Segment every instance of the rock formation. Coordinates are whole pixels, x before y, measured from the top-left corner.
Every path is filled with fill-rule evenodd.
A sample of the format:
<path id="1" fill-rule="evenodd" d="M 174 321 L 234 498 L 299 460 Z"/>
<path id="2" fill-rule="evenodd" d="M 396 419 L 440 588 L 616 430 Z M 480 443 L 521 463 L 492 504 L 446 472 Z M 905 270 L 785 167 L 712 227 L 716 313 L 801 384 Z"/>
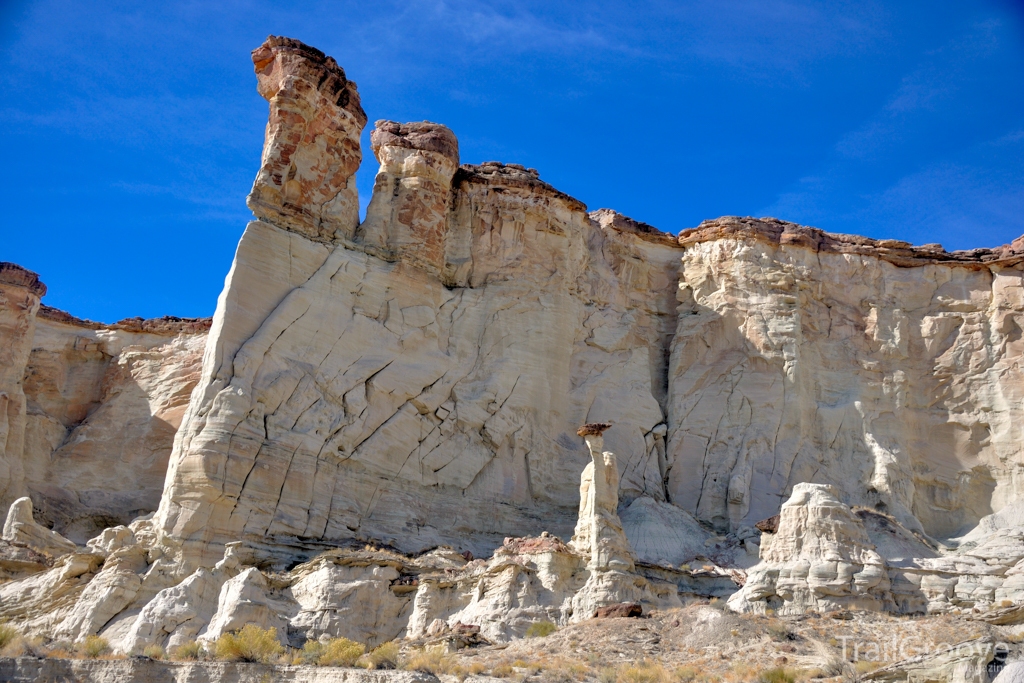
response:
<path id="1" fill-rule="evenodd" d="M 46 554 L 52 557 L 59 557 L 77 550 L 77 545 L 52 530 L 37 524 L 33 517 L 32 500 L 26 496 L 17 500 L 10 506 L 3 529 L 3 540 L 12 543 L 19 543 Z"/>
<path id="2" fill-rule="evenodd" d="M 377 121 L 369 139 L 380 168 L 363 222 L 354 180 L 366 118 L 356 87 L 332 58 L 293 39 L 271 37 L 252 54 L 258 90 L 270 103 L 264 151 L 248 204 L 252 210 L 212 320 L 170 319 L 98 325 L 40 305 L 45 289 L 33 272 L 0 266 L 0 504 L 15 504 L 0 549 L 0 617 L 16 621 L 29 633 L 77 640 L 99 632 L 124 652 L 214 638 L 247 622 L 274 629 L 291 645 L 338 634 L 373 644 L 403 636 L 465 643 L 514 639 L 540 620 L 569 625 L 622 602 L 660 609 L 693 597 L 725 597 L 745 581 L 742 569 L 760 560 L 729 605 L 745 612 L 869 609 L 908 613 L 964 611 L 993 623 L 1024 621 L 1024 504 L 1021 500 L 1024 294 L 1024 242 L 967 252 L 826 233 L 773 219 L 722 218 L 673 236 L 608 210 L 592 211 L 517 164 L 462 164 L 455 134 L 440 123 Z"/>
<path id="3" fill-rule="evenodd" d="M 782 507 L 776 533 L 762 535 L 761 554 L 763 562 L 749 571 L 744 587 L 730 599 L 729 606 L 735 610 L 772 609 L 780 613 L 828 612 L 842 609 L 885 610 L 891 598 L 889 580 L 884 560 L 874 549 L 862 524 L 848 507 L 839 501 L 837 489 L 831 485 L 805 484 L 796 485 L 792 496 Z"/>
<path id="4" fill-rule="evenodd" d="M 36 274 L 12 263 L 0 262 L 0 338 L 4 339 L 0 347 L 0 506 L 6 508 L 17 498 L 24 494 L 24 449 L 26 413 L 26 401 L 23 387 L 24 371 L 33 340 L 35 316 L 46 288 Z"/>
<path id="5" fill-rule="evenodd" d="M 940 539 L 958 535 L 1021 495 L 1016 469 L 1022 460 L 1021 369 L 1016 360 L 1024 350 L 1024 295 L 1020 240 L 1002 249 L 947 253 L 936 245 L 913 247 L 901 242 L 829 234 L 779 221 L 727 218 L 709 222 L 681 234 L 680 308 L 669 379 L 668 493 L 671 500 L 722 530 L 733 530 L 771 516 L 796 484 L 806 481 L 831 482 L 845 502 L 886 510 L 907 527 Z"/>

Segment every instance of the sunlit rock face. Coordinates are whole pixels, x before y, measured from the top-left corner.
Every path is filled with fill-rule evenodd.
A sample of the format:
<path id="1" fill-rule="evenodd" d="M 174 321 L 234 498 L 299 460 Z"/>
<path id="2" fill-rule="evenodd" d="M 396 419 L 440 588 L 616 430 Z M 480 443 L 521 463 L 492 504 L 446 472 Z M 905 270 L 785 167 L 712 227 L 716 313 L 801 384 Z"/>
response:
<path id="1" fill-rule="evenodd" d="M 26 423 L 26 401 L 23 388 L 24 368 L 32 346 L 36 313 L 46 289 L 37 274 L 12 263 L 0 262 L 0 336 L 3 342 L 0 346 L 0 504 L 5 508 L 24 494 L 24 460 L 23 455 Z"/>
<path id="2" fill-rule="evenodd" d="M 577 503 L 577 476 L 589 455 L 574 433 L 580 423 L 614 414 L 618 428 L 608 446 L 621 454 L 623 493 L 629 500 L 645 494 L 664 500 L 664 380 L 680 250 L 672 238 L 600 215 L 592 218 L 581 203 L 541 182 L 534 170 L 494 163 L 457 168 L 458 148 L 453 134 L 441 125 L 379 122 L 371 139 L 381 168 L 366 219 L 351 238 L 343 231 L 314 239 L 290 218 L 285 203 L 269 206 L 274 175 L 261 172 L 253 189 L 259 216 L 243 236 L 213 323 L 203 374 L 177 441 L 158 520 L 170 545 L 181 549 L 186 564 L 216 562 L 225 541 L 242 538 L 265 544 L 336 540 L 361 535 L 392 540 L 410 551 L 444 542 L 487 554 L 507 535 L 527 535 L 540 524 L 568 537 Z M 258 72 L 265 60 L 296 72 L 276 75 L 283 82 L 303 79 L 311 67 L 288 61 L 302 52 L 273 39 L 254 53 Z M 308 164 L 305 184 L 343 193 L 338 164 Z M 351 118 L 350 108 L 322 96 L 301 121 Z M 271 120 L 280 123 L 266 144 L 303 137 L 285 128 L 278 95 L 271 95 Z M 348 143 L 332 143 L 331 149 L 358 145 L 359 126 L 350 126 Z"/>
<path id="3" fill-rule="evenodd" d="M 133 319 L 109 326 L 84 321 L 44 306 L 37 317 L 32 348 L 24 370 L 27 411 L 23 457 L 25 488 L 39 512 L 39 520 L 81 544 L 107 527 L 124 523 L 158 508 L 175 431 L 181 422 L 192 390 L 199 378 L 209 321 L 167 318 L 146 321 Z"/>
<path id="4" fill-rule="evenodd" d="M 669 376 L 668 490 L 671 500 L 722 530 L 735 529 L 773 515 L 795 485 L 806 480 L 833 484 L 845 502 L 879 508 L 897 517 L 906 527 L 944 538 L 969 529 L 981 518 L 1018 497 L 1021 487 L 1024 376 L 1019 361 L 1023 351 L 1024 295 L 1018 243 L 997 250 L 945 253 L 938 246 L 912 248 L 904 243 L 828 234 L 778 221 L 728 218 L 711 221 L 681 235 L 680 305 Z"/>
<path id="5" fill-rule="evenodd" d="M 253 53 L 258 89 L 270 106 L 262 163 L 247 203 L 255 215 L 242 235 L 212 321 L 168 319 L 97 325 L 39 305 L 44 288 L 33 273 L 0 263 L 0 502 L 16 503 L 0 551 L 1 619 L 19 620 L 27 633 L 77 639 L 99 632 L 124 652 L 210 639 L 252 621 L 290 642 L 342 635 L 374 644 L 400 636 L 514 639 L 539 620 L 566 624 L 589 618 L 600 608 L 663 608 L 690 597 L 726 597 L 760 556 L 734 609 L 793 613 L 853 608 L 917 613 L 982 607 L 1003 621 L 1024 618 L 1024 517 L 1019 496 L 1024 243 L 966 253 L 827 233 L 772 219 L 722 218 L 673 236 L 606 209 L 592 211 L 517 164 L 462 164 L 456 135 L 440 123 L 377 121 L 369 139 L 380 168 L 363 222 L 354 180 L 366 118 L 355 86 L 332 58 L 293 39 L 272 37 Z M 607 434 L 576 434 L 584 422 Z"/>

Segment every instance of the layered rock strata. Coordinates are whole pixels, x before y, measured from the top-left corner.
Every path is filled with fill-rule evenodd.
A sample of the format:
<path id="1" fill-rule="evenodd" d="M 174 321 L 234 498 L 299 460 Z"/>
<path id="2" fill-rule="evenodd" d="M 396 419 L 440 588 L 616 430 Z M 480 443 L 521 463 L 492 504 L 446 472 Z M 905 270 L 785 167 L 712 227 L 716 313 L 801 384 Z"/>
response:
<path id="1" fill-rule="evenodd" d="M 1022 615 L 1017 584 L 1024 526 L 1018 520 L 1024 295 L 1024 243 L 966 253 L 827 233 L 771 219 L 721 218 L 675 237 L 607 210 L 594 211 L 540 180 L 537 170 L 495 162 L 461 166 L 457 138 L 440 123 L 378 121 L 370 138 L 380 171 L 362 223 L 354 180 L 366 118 L 356 88 L 333 59 L 292 39 L 272 37 L 252 54 L 259 89 L 270 109 L 261 167 L 247 202 L 255 215 L 242 236 L 213 320 L 126 321 L 107 327 L 38 307 L 43 285 L 23 268 L 0 266 L 0 328 L 11 363 L 0 367 L 0 491 L 10 501 L 29 495 L 15 510 L 20 530 L 0 548 L 11 581 L 0 586 L 0 619 L 19 620 L 27 632 L 76 639 L 100 632 L 124 652 L 214 638 L 247 622 L 275 629 L 290 644 L 338 634 L 375 644 L 401 635 L 501 640 L 519 636 L 538 619 L 567 624 L 610 604 L 677 605 L 683 596 L 724 596 L 745 579 L 739 568 L 763 558 L 731 605 L 740 610 L 793 612 L 853 608 L 909 612 L 963 610 L 1004 622 Z M 75 546 L 44 552 L 59 533 Z M 369 540 L 390 550 L 359 550 Z"/>
<path id="2" fill-rule="evenodd" d="M 158 507 L 174 436 L 199 375 L 210 320 L 167 318 L 149 320 L 129 319 L 108 326 L 79 319 L 43 305 L 36 317 L 30 351 L 22 368 L 26 410 L 20 486 L 33 500 L 38 520 L 81 544 L 107 527 L 125 523 Z"/>
<path id="3" fill-rule="evenodd" d="M 844 502 L 885 510 L 910 528 L 940 539 L 961 534 L 1020 495 L 1022 369 L 1016 359 L 1024 352 L 1024 301 L 1020 241 L 1001 249 L 946 253 L 937 245 L 914 247 L 902 242 L 830 234 L 779 221 L 726 218 L 681 233 L 680 306 L 669 377 L 668 490 L 671 500 L 722 530 L 734 530 L 772 515 L 797 482 L 814 481 L 835 484 Z"/>
<path id="4" fill-rule="evenodd" d="M 446 542 L 486 555 L 508 535 L 525 536 L 542 524 L 567 537 L 576 501 L 576 474 L 589 456 L 573 436 L 577 424 L 615 410 L 619 426 L 612 448 L 625 455 L 622 492 L 628 500 L 644 494 L 663 500 L 664 373 L 679 249 L 638 232 L 595 224 L 582 204 L 542 183 L 532 169 L 494 164 L 457 167 L 458 147 L 452 132 L 436 124 L 379 122 L 371 138 L 381 169 L 366 218 L 350 239 L 344 231 L 314 239 L 281 216 L 287 207 L 267 208 L 273 193 L 263 190 L 274 174 L 261 170 L 250 202 L 259 217 L 244 233 L 214 320 L 202 377 L 177 440 L 158 521 L 178 565 L 187 571 L 217 561 L 228 539 L 296 548 L 359 536 L 388 539 L 408 551 Z M 271 119 L 277 123 L 267 145 L 304 135 L 306 118 L 287 131 L 278 95 L 271 95 Z M 265 60 L 291 68 L 276 52 L 301 55 L 275 38 L 254 53 L 259 77 Z M 321 97 L 308 117 L 358 121 L 346 106 Z M 342 176 L 306 177 L 309 186 L 341 188 Z M 358 125 L 351 124 L 345 146 L 358 144 Z M 312 66 L 295 67 L 291 80 L 301 81 Z M 327 164 L 308 167 L 327 174 Z"/>
<path id="5" fill-rule="evenodd" d="M 5 509 L 17 498 L 24 495 L 24 445 L 26 425 L 26 400 L 23 385 L 26 364 L 34 335 L 35 316 L 46 288 L 36 274 L 12 263 L 0 262 L 0 336 L 4 343 L 0 345 L 0 505 Z"/>

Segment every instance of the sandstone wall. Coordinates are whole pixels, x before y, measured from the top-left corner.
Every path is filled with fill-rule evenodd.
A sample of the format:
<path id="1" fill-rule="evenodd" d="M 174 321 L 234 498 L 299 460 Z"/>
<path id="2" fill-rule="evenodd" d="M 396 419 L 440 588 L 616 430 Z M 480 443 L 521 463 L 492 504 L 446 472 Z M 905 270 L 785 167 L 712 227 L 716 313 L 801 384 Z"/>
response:
<path id="1" fill-rule="evenodd" d="M 836 236 L 772 220 L 720 219 L 679 237 L 687 249 L 682 260 L 679 315 L 669 379 L 669 494 L 672 501 L 724 530 L 774 515 L 795 484 L 810 481 L 835 484 L 845 502 L 887 510 L 907 526 L 944 539 L 967 530 L 982 517 L 1016 499 L 1021 492 L 1022 436 L 1024 286 L 1017 244 L 999 250 L 949 253 L 934 245 L 914 249 L 903 243 Z"/>
<path id="2" fill-rule="evenodd" d="M 208 322 L 175 320 L 125 321 L 112 327 L 81 321 L 44 306 L 36 324 L 31 353 L 24 368 L 27 412 L 24 448 L 24 483 L 42 522 L 81 544 L 107 527 L 127 523 L 136 516 L 154 511 L 159 503 L 173 439 L 198 378 Z"/>
<path id="3" fill-rule="evenodd" d="M 23 455 L 26 423 L 26 401 L 23 387 L 24 369 L 32 344 L 36 313 L 46 289 L 36 274 L 12 263 L 0 262 L 0 504 L 5 509 L 24 492 L 24 468 Z"/>
<path id="4" fill-rule="evenodd" d="M 30 495 L 39 521 L 81 544 L 106 527 L 126 523 L 138 515 L 154 511 L 158 506 L 174 435 L 198 377 L 209 321 L 171 318 L 151 320 L 129 319 L 110 326 L 82 320 L 39 303 L 46 289 L 35 274 L 13 264 L 0 264 L 0 503 L 6 508 L 18 497 Z"/>
<path id="5" fill-rule="evenodd" d="M 386 539 L 409 551 L 446 542 L 487 554 L 508 534 L 525 535 L 541 527 L 569 535 L 578 498 L 576 481 L 588 455 L 573 434 L 580 423 L 614 415 L 616 440 L 608 445 L 623 454 L 623 490 L 628 500 L 645 493 L 663 500 L 664 380 L 680 250 L 673 239 L 611 215 L 589 216 L 582 204 L 539 181 L 536 171 L 493 163 L 459 168 L 456 139 L 443 125 L 379 122 L 372 138 L 381 169 L 366 220 L 351 235 L 343 220 L 329 239 L 295 223 L 308 218 L 296 213 L 282 221 L 288 207 L 265 208 L 269 171 L 260 171 L 250 204 L 258 216 L 243 236 L 214 320 L 203 373 L 175 448 L 159 519 L 169 544 L 185 548 L 186 564 L 216 562 L 227 539 L 298 546 L 361 535 Z M 304 120 L 335 119 L 354 122 L 339 149 L 357 145 L 362 112 L 354 94 L 343 104 L 310 94 Z M 262 86 L 266 59 L 284 68 L 302 48 L 274 39 L 254 54 L 262 92 L 270 100 L 271 122 L 280 121 L 281 93 Z M 342 82 L 343 71 L 316 56 L 284 80 L 297 92 L 313 93 L 317 82 Z M 277 126 L 268 138 L 264 163 L 291 164 L 277 140 L 304 140 L 302 133 Z M 309 174 L 305 185 L 321 188 L 327 183 Z"/>

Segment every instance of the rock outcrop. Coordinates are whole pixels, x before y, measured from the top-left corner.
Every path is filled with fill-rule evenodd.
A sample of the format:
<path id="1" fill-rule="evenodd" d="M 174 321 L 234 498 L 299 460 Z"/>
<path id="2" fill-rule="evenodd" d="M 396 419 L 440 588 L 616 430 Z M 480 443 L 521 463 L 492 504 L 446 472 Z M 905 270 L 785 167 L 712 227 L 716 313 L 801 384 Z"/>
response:
<path id="1" fill-rule="evenodd" d="M 722 218 L 674 236 L 605 209 L 593 212 L 516 163 L 461 164 L 457 136 L 440 123 L 378 121 L 369 139 L 380 168 L 363 222 L 354 180 L 366 118 L 354 83 L 330 57 L 293 39 L 271 37 L 252 54 L 258 89 L 270 105 L 262 162 L 247 202 L 255 217 L 245 228 L 212 321 L 170 318 L 99 325 L 39 305 L 45 289 L 34 273 L 0 263 L 0 503 L 16 503 L 0 554 L 0 617 L 18 621 L 28 633 L 78 640 L 99 632 L 125 653 L 211 639 L 249 622 L 273 629 L 290 645 L 341 635 L 373 644 L 404 636 L 464 645 L 520 637 L 539 620 L 567 625 L 607 611 L 672 607 L 691 597 L 724 597 L 745 583 L 729 604 L 738 611 L 781 613 L 859 609 L 912 613 L 960 611 L 1000 624 L 1024 620 L 1023 446 L 1024 242 L 969 252 L 831 234 L 772 219 Z"/>
<path id="2" fill-rule="evenodd" d="M 773 515 L 795 485 L 808 480 L 835 484 L 844 502 L 887 511 L 909 528 L 941 539 L 961 534 L 1020 495 L 1022 369 L 1016 360 L 1024 350 L 1024 294 L 1019 240 L 1001 249 L 946 253 L 937 244 L 917 248 L 901 242 L 830 234 L 774 220 L 723 218 L 681 233 L 680 307 L 669 378 L 668 491 L 671 500 L 722 530 L 733 530 Z"/>
<path id="3" fill-rule="evenodd" d="M 7 508 L 15 499 L 24 495 L 24 449 L 26 414 L 26 402 L 23 385 L 25 367 L 32 345 L 36 313 L 46 289 L 36 274 L 12 263 L 0 262 L 0 338 L 3 342 L 0 346 L 0 506 Z"/>
<path id="4" fill-rule="evenodd" d="M 10 507 L 3 528 L 3 540 L 11 543 L 22 544 L 54 558 L 73 552 L 77 550 L 76 544 L 52 530 L 37 524 L 34 520 L 32 502 L 27 496 L 17 499 Z"/>
<path id="5" fill-rule="evenodd" d="M 850 509 L 837 498 L 838 491 L 833 485 L 805 484 L 795 486 L 792 496 L 782 507 L 776 533 L 762 535 L 761 556 L 763 562 L 749 571 L 745 585 L 729 601 L 729 606 L 738 611 L 771 609 L 781 614 L 836 611 L 841 609 L 886 610 L 891 599 L 889 579 L 884 560 L 874 549 L 862 524 Z"/>
<path id="6" fill-rule="evenodd" d="M 27 402 L 26 435 L 23 453 L 25 489 L 40 511 L 39 520 L 81 544 L 107 527 L 128 524 L 133 518 L 153 511 L 158 507 L 173 441 L 200 373 L 209 320 L 170 318 L 149 320 L 129 319 L 108 326 L 78 319 L 43 305 L 36 321 L 32 348 L 24 370 L 24 386 Z"/>

